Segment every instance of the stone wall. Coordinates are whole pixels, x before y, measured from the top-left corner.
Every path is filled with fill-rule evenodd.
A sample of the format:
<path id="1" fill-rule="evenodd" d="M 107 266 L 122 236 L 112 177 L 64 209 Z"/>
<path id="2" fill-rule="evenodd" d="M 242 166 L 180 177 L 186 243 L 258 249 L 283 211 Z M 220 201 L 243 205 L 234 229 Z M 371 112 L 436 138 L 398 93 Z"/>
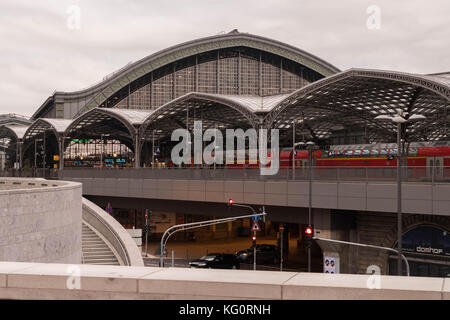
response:
<path id="1" fill-rule="evenodd" d="M 81 263 L 81 251 L 82 189 L 79 183 L 38 179 L 0 178 L 0 261 L 71 263 Z"/>

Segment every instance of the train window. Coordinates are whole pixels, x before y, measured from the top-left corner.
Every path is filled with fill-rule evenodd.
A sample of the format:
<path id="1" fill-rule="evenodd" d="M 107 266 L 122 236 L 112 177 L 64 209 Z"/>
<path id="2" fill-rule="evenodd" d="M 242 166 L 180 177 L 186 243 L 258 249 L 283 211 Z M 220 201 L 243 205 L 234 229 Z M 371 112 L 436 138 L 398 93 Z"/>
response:
<path id="1" fill-rule="evenodd" d="M 353 154 L 354 157 L 360 157 L 361 156 L 361 152 L 363 151 L 359 150 L 355 150 Z"/>
<path id="2" fill-rule="evenodd" d="M 344 151 L 342 150 L 340 150 L 336 152 L 336 157 L 339 158 L 343 157 L 344 153 Z"/>
<path id="3" fill-rule="evenodd" d="M 379 150 L 375 149 L 373 150 L 371 150 L 370 155 L 372 157 L 377 157 L 379 153 Z"/>
<path id="4" fill-rule="evenodd" d="M 328 154 L 329 159 L 330 158 L 334 158 L 336 155 L 336 151 L 332 150 L 334 151 L 329 151 Z"/>
<path id="5" fill-rule="evenodd" d="M 380 149 L 379 155 L 380 157 L 385 156 L 387 156 L 388 152 L 388 150 L 386 149 Z"/>
<path id="6" fill-rule="evenodd" d="M 329 152 L 327 151 L 323 151 L 320 156 L 320 158 L 328 158 L 329 156 Z"/>
<path id="7" fill-rule="evenodd" d="M 353 150 L 346 150 L 345 153 L 345 157 L 352 157 L 353 153 Z"/>
<path id="8" fill-rule="evenodd" d="M 389 150 L 389 155 L 397 155 L 397 148 L 392 148 L 390 149 Z"/>
<path id="9" fill-rule="evenodd" d="M 370 155 L 370 150 L 362 150 L 362 156 L 365 157 L 369 157 Z"/>
<path id="10" fill-rule="evenodd" d="M 417 148 L 409 148 L 408 152 L 408 156 L 417 156 L 418 150 Z"/>

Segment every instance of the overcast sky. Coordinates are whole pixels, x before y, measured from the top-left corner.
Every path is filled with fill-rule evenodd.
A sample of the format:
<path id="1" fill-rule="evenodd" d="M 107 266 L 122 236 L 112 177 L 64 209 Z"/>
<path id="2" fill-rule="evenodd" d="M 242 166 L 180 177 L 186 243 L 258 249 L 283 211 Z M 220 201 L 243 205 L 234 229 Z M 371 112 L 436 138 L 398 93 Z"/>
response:
<path id="1" fill-rule="evenodd" d="M 127 64 L 172 45 L 234 29 L 278 40 L 305 50 L 329 62 L 342 70 L 355 67 L 386 69 L 417 73 L 432 73 L 450 71 L 450 0 L 277 0 L 110 0 L 39 0 L 0 0 L 0 92 L 1 98 L 0 113 L 15 113 L 30 115 L 55 91 L 76 91 L 100 81 L 103 77 Z M 380 29 L 367 28 L 367 20 L 374 16 L 366 11 L 371 4 L 380 7 Z M 80 24 L 78 28 L 73 4 L 80 8 Z"/>

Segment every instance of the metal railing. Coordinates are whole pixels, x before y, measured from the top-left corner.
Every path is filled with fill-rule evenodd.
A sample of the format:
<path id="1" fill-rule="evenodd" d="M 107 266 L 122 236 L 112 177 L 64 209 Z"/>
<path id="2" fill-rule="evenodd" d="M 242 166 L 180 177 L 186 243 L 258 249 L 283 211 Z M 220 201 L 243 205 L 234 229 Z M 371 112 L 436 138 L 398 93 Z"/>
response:
<path id="1" fill-rule="evenodd" d="M 214 169 L 209 167 L 159 168 L 87 168 L 67 167 L 62 170 L 54 169 L 34 169 L 8 170 L 0 171 L 0 176 L 11 177 L 44 177 L 48 179 L 81 178 L 151 179 L 214 180 L 257 180 L 266 181 L 270 180 L 309 181 L 309 167 L 295 169 L 295 174 L 292 168 L 280 168 L 276 175 L 261 175 L 259 168 L 218 168 Z M 315 181 L 361 181 L 365 182 L 374 181 L 397 181 L 397 167 L 324 167 L 312 167 L 311 174 L 311 179 Z M 418 167 L 402 167 L 402 182 L 425 182 L 450 183 L 450 167 Z"/>

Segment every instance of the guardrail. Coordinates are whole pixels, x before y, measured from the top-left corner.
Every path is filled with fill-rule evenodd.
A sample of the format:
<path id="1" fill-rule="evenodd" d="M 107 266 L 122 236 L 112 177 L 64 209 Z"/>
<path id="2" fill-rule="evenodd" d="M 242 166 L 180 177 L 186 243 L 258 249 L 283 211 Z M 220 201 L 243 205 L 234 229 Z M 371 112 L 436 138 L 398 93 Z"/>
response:
<path id="1" fill-rule="evenodd" d="M 292 168 L 280 168 L 276 175 L 261 175 L 259 168 L 220 168 L 204 167 L 140 168 L 100 168 L 78 167 L 66 167 L 62 170 L 54 169 L 28 169 L 0 171 L 0 176 L 19 177 L 44 177 L 48 179 L 61 179 L 65 177 L 76 178 L 116 178 L 139 179 L 178 179 L 201 180 L 274 180 L 303 181 L 310 179 L 309 168 L 304 167 L 293 170 Z M 397 181 L 397 167 L 327 167 L 321 166 L 311 168 L 311 179 L 329 181 Z M 402 167 L 402 182 L 450 182 L 450 167 L 427 167 Z"/>
<path id="2" fill-rule="evenodd" d="M 288 168 L 280 168 L 279 172 L 275 175 L 261 175 L 259 169 L 255 168 L 217 168 L 215 169 L 204 167 L 202 168 L 101 168 L 66 168 L 59 173 L 60 178 L 66 177 L 89 178 L 116 178 L 139 179 L 177 179 L 200 180 L 275 180 L 302 181 L 309 180 L 309 168 L 301 168 L 293 170 Z M 311 171 L 311 179 L 315 181 L 319 180 L 330 181 L 396 181 L 397 177 L 397 169 L 394 167 L 313 167 Z M 439 168 L 433 167 L 407 167 L 402 170 L 402 181 L 409 182 L 450 182 L 450 167 Z"/>

